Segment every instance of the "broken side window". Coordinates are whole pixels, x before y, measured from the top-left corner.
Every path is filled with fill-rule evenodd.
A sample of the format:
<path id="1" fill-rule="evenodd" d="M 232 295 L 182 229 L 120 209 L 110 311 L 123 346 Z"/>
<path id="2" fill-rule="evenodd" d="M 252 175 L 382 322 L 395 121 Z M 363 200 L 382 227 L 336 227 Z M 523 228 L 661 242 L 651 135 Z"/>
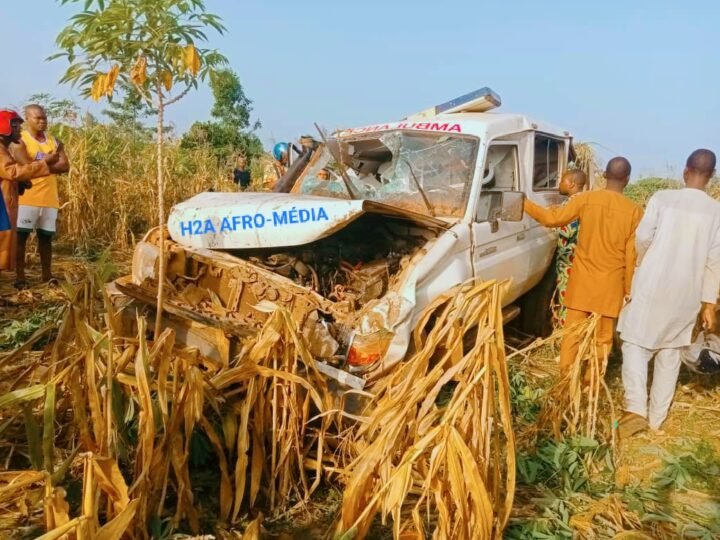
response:
<path id="1" fill-rule="evenodd" d="M 533 188 L 535 191 L 544 190 L 554 190 L 558 187 L 561 168 L 565 145 L 563 141 L 540 134 L 536 134 L 534 146 L 533 181 Z"/>
<path id="2" fill-rule="evenodd" d="M 494 190 L 511 191 L 519 189 L 519 179 L 518 154 L 517 144 L 492 144 L 488 149 L 483 175 L 482 186 L 483 190 L 491 189 Z"/>

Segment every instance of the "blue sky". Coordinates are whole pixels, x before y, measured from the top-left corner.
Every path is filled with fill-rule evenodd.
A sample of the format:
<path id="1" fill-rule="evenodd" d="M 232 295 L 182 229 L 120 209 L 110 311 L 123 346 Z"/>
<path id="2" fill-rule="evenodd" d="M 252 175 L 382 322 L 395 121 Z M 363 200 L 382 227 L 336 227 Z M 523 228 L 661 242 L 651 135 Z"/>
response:
<path id="1" fill-rule="evenodd" d="M 720 56 L 718 52 L 720 1 L 610 0 L 599 2 L 517 0 L 502 2 L 473 1 L 367 0 L 360 2 L 314 0 L 206 0 L 209 10 L 222 16 L 229 31 L 223 36 L 211 35 L 210 46 L 220 49 L 237 71 L 263 125 L 260 135 L 266 146 L 311 131 L 313 121 L 330 129 L 397 119 L 482 86 L 490 86 L 502 96 L 504 111 L 521 112 L 571 131 L 578 140 L 598 142 L 602 158 L 623 153 L 634 163 L 634 176 L 680 174 L 687 153 L 700 145 L 720 152 Z M 61 7 L 52 0 L 3 0 L 5 64 L 0 106 L 21 105 L 32 92 L 49 92 L 59 97 L 77 97 L 73 90 L 57 83 L 65 68 L 63 61 L 44 62 L 54 51 L 54 39 L 75 7 Z M 212 95 L 205 87 L 176 105 L 168 115 L 180 130 L 209 116 Z M 94 107 L 77 98 L 82 108 Z"/>

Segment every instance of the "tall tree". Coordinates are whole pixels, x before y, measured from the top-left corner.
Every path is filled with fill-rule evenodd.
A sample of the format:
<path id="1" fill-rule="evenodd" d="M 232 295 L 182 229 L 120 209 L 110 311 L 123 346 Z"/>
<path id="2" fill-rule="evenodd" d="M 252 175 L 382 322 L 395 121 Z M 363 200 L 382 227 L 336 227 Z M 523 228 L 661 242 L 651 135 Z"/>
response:
<path id="1" fill-rule="evenodd" d="M 214 98 L 214 104 L 210 113 L 215 121 L 194 123 L 184 136 L 181 143 L 184 148 L 192 148 L 200 146 L 209 146 L 219 160 L 227 160 L 231 155 L 241 151 L 251 158 L 262 153 L 262 143 L 253 132 L 261 127 L 259 120 L 251 125 L 252 101 L 246 96 L 238 75 L 230 69 L 222 69 L 214 73 L 210 78 L 210 84 Z"/>
<path id="2" fill-rule="evenodd" d="M 165 215 L 163 155 L 165 109 L 181 99 L 202 80 L 228 62 L 218 51 L 198 48 L 195 44 L 207 41 L 205 31 L 211 28 L 222 34 L 225 29 L 219 17 L 208 12 L 202 0 L 60 0 L 60 4 L 81 3 L 84 9 L 71 18 L 68 26 L 58 35 L 57 44 L 61 52 L 50 58 L 66 58 L 70 65 L 61 81 L 79 86 L 84 94 L 96 100 L 113 97 L 117 81 L 133 86 L 148 105 L 156 109 L 157 165 L 157 205 L 160 234 L 159 246 L 160 250 L 157 300 L 156 335 L 161 331 L 166 260 L 165 255 Z"/>

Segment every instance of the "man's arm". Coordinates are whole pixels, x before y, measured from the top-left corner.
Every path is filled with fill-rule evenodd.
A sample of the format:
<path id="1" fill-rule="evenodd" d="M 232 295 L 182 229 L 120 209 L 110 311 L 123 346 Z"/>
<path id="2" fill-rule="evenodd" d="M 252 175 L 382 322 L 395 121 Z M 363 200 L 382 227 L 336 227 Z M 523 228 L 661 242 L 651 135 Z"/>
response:
<path id="1" fill-rule="evenodd" d="M 582 193 L 571 198 L 565 205 L 546 208 L 536 204 L 528 199 L 525 200 L 524 209 L 528 214 L 542 225 L 549 228 L 559 227 L 570 223 L 579 218 L 585 203 L 586 198 Z"/>
<path id="2" fill-rule="evenodd" d="M 637 229 L 642 219 L 642 211 L 638 208 L 636 213 L 633 217 L 632 230 L 632 234 L 627 238 L 625 249 L 625 278 L 624 285 L 626 297 L 630 295 L 631 291 L 634 274 L 637 262 L 637 252 L 636 248 L 637 238 Z"/>
<path id="3" fill-rule="evenodd" d="M 58 148 L 56 152 L 59 156 L 58 162 L 51 168 L 52 173 L 57 174 L 65 174 L 69 172 L 70 166 L 69 161 L 66 154 L 64 145 L 61 141 L 57 141 Z"/>
<path id="4" fill-rule="evenodd" d="M 20 181 L 29 180 L 34 178 L 46 176 L 50 174 L 50 165 L 46 160 L 36 161 L 26 164 L 18 163 L 12 156 L 8 150 L 4 147 L 0 145 L 0 178 L 9 181 Z"/>
<path id="5" fill-rule="evenodd" d="M 10 153 L 16 162 L 24 165 L 32 163 L 33 159 L 29 155 L 26 147 L 23 141 L 11 144 L 9 148 Z"/>
<path id="6" fill-rule="evenodd" d="M 707 257 L 703 276 L 702 289 L 702 302 L 715 305 L 720 291 L 720 229 L 717 230 Z"/>
<path id="7" fill-rule="evenodd" d="M 654 195 L 649 201 L 644 214 L 637 228 L 635 236 L 636 238 L 637 263 L 639 265 L 651 244 L 654 238 L 658 219 L 658 206 Z"/>
<path id="8" fill-rule="evenodd" d="M 717 230 L 707 257 L 703 276 L 702 289 L 702 315 L 704 328 L 708 330 L 713 330 L 716 322 L 716 313 L 715 308 L 720 290 L 720 229 Z"/>

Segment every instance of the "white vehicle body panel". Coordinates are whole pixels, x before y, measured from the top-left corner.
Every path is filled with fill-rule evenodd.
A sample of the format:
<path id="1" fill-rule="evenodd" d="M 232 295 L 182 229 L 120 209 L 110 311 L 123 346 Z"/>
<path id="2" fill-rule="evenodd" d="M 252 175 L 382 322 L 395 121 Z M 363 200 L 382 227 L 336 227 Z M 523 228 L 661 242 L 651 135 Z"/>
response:
<path id="1" fill-rule="evenodd" d="M 512 303 L 539 283 L 551 263 L 555 248 L 556 235 L 527 216 L 518 222 L 499 221 L 495 231 L 492 224 L 476 220 L 477 203 L 480 198 L 488 148 L 497 141 L 509 141 L 517 146 L 519 184 L 515 187 L 530 199 L 545 205 L 563 202 L 556 190 L 533 191 L 533 141 L 536 133 L 547 134 L 564 143 L 566 157 L 570 146 L 570 134 L 520 115 L 489 112 L 442 114 L 432 118 L 418 118 L 339 131 L 333 136 L 342 139 L 395 130 L 402 130 L 475 136 L 480 141 L 465 213 L 462 218 L 432 218 L 367 200 L 349 200 L 293 194 L 269 193 L 204 193 L 175 206 L 171 211 L 168 226 L 172 239 L 190 249 L 222 249 L 234 250 L 299 246 L 328 237 L 365 213 L 380 214 L 408 219 L 439 231 L 438 238 L 429 241 L 419 255 L 413 257 L 411 268 L 393 294 L 402 298 L 402 312 L 392 323 L 393 339 L 379 369 L 389 368 L 404 357 L 415 322 L 427 305 L 449 289 L 474 277 L 483 279 L 512 280 L 503 305 Z"/>

